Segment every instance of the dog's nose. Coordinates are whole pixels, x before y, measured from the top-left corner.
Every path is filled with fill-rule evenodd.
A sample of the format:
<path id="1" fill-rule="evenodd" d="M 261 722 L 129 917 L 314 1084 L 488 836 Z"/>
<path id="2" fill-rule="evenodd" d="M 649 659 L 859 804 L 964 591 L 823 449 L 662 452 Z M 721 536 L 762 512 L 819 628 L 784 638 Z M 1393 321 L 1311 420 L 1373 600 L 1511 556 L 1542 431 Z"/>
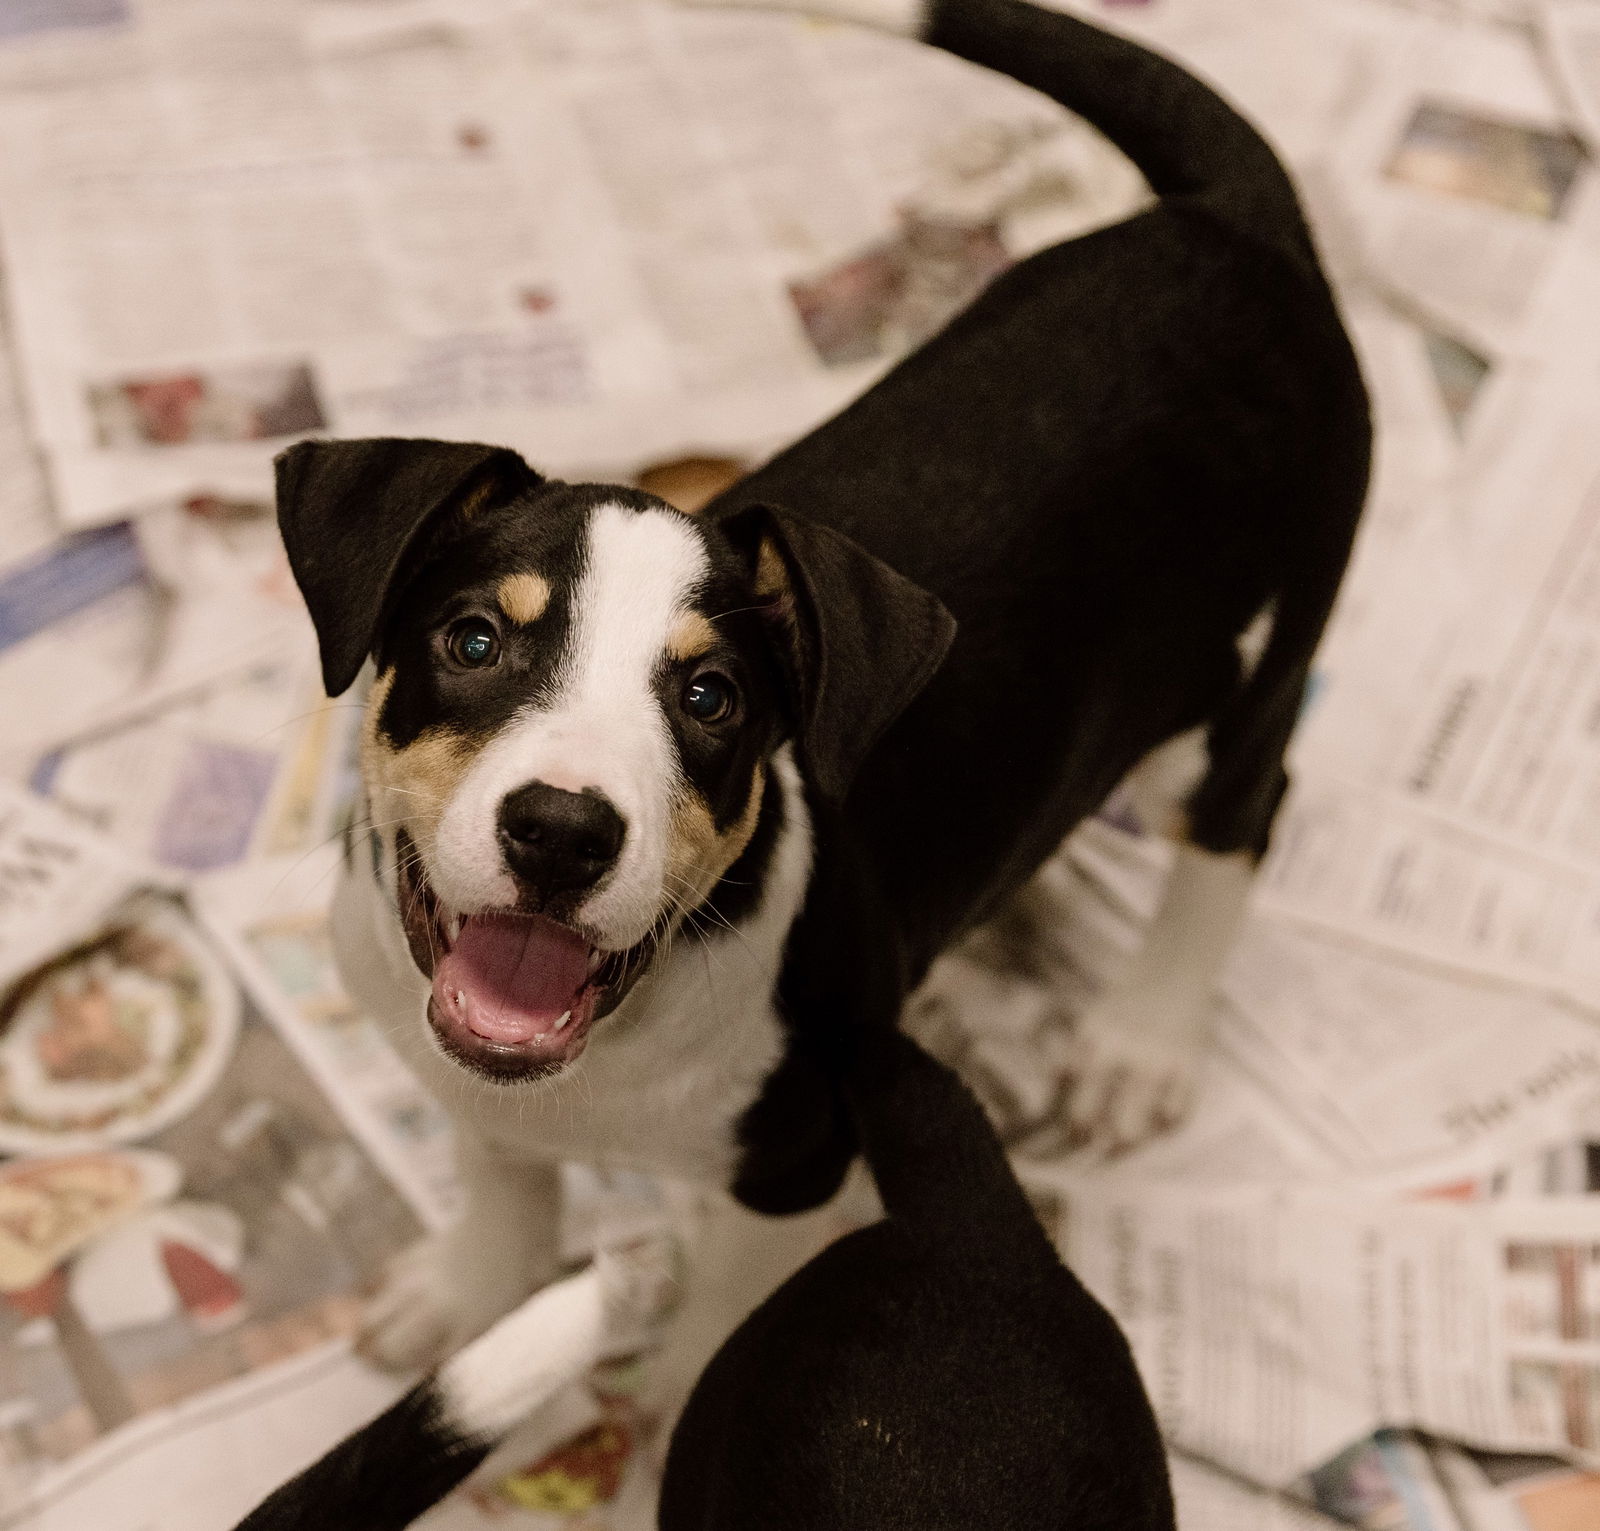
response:
<path id="1" fill-rule="evenodd" d="M 588 888 L 598 881 L 620 854 L 627 826 L 607 798 L 590 788 L 576 794 L 536 781 L 505 796 L 500 809 L 500 833 L 505 856 L 512 873 L 546 896 Z"/>

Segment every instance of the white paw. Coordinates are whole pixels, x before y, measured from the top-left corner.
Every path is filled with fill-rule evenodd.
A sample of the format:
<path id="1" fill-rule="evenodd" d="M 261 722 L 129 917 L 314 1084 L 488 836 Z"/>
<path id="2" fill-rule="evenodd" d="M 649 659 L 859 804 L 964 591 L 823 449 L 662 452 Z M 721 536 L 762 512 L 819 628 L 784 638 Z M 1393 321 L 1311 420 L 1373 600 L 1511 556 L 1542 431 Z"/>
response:
<path id="1" fill-rule="evenodd" d="M 413 1245 L 393 1261 L 379 1290 L 366 1305 L 356 1343 L 357 1352 L 380 1369 L 402 1373 L 430 1369 L 456 1352 L 523 1301 L 534 1289 L 534 1274 L 525 1263 L 498 1258 L 493 1247 L 478 1246 L 460 1230 L 451 1230 Z"/>
<path id="2" fill-rule="evenodd" d="M 1105 1157 L 1123 1154 L 1181 1123 L 1192 1105 L 1195 1080 L 1207 1036 L 1204 1004 L 1195 1005 L 1191 1014 L 1177 1015 L 1134 992 L 1108 994 L 1076 1022 L 1067 1063 L 1064 1105 L 1070 1134 L 1077 1144 Z"/>

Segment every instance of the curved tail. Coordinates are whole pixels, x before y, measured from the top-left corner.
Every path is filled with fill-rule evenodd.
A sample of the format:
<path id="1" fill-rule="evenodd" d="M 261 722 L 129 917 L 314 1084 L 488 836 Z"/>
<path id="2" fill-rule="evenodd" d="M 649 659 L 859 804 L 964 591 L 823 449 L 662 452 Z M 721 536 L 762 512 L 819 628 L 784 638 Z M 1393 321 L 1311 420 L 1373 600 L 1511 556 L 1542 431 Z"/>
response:
<path id="1" fill-rule="evenodd" d="M 1214 208 L 1253 236 L 1288 241 L 1302 253 L 1311 249 L 1298 200 L 1286 171 L 1258 131 L 1214 91 L 1177 63 L 1140 45 L 1068 15 L 1016 0 L 928 0 L 922 38 L 931 44 L 1031 86 L 1092 123 L 1136 164 L 1159 198 L 1191 198 Z"/>
<path id="2" fill-rule="evenodd" d="M 1238 230 L 1304 260 L 1313 251 L 1291 180 L 1258 131 L 1210 88 L 1177 63 L 1141 45 L 1065 13 L 1016 0 L 686 0 L 689 4 L 803 12 L 909 35 L 1038 90 L 1094 125 L 1135 163 L 1160 199 L 1187 199 L 1223 217 Z"/>

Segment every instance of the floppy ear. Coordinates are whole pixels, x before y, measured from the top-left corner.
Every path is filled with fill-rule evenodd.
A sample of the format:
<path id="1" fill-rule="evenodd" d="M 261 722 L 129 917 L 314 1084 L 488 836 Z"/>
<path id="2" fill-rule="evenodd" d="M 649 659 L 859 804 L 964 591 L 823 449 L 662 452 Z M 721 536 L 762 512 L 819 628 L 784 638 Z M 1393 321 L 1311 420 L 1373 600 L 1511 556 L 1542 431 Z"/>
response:
<path id="1" fill-rule="evenodd" d="M 381 438 L 343 441 L 305 441 L 286 450 L 275 459 L 278 521 L 291 569 L 304 597 L 318 637 L 327 695 L 339 695 L 353 682 L 377 638 L 397 573 L 424 526 L 439 512 L 454 506 L 471 511 L 492 496 L 509 496 L 542 482 L 514 451 L 504 448 L 420 439 Z"/>
<path id="2" fill-rule="evenodd" d="M 955 635 L 956 623 L 941 602 L 841 533 L 787 511 L 758 505 L 733 513 L 720 525 L 752 562 L 757 591 L 787 643 L 800 701 L 799 752 L 807 779 L 823 797 L 840 803 L 872 745 L 919 693 L 939 668 Z"/>

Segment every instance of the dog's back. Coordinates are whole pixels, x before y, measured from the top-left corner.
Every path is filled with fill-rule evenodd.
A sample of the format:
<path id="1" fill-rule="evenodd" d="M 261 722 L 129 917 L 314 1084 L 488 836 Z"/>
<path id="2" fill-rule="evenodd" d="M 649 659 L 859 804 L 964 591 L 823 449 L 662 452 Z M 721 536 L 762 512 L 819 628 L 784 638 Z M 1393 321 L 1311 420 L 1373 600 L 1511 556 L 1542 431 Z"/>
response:
<path id="1" fill-rule="evenodd" d="M 842 804 L 818 806 L 810 897 L 789 938 L 779 997 L 798 1041 L 751 1116 L 738 1193 L 752 1208 L 792 1212 L 826 1198 L 851 1157 L 844 1115 L 823 1085 L 835 1037 L 891 1020 L 941 951 L 1015 892 L 1151 750 L 1191 730 L 1204 730 L 1205 772 L 1184 803 L 1186 841 L 1206 854 L 1260 856 L 1286 785 L 1284 758 L 1365 499 L 1371 434 L 1364 384 L 1288 175 L 1254 127 L 1179 64 L 1074 17 L 1018 0 L 805 0 L 810 8 L 895 29 L 1036 88 L 1101 129 L 1144 173 L 1158 199 L 1146 212 L 1025 258 L 850 406 L 725 492 L 702 513 L 713 519 L 752 504 L 789 505 L 849 537 L 941 601 L 957 625 L 935 676 L 874 743 Z M 1240 638 L 1259 620 L 1271 634 L 1252 669 L 1241 667 Z"/>
<path id="2" fill-rule="evenodd" d="M 680 1419 L 668 1460 L 660 1510 L 662 1531 L 748 1531 L 752 1528 L 1002 1531 L 1033 1525 L 1129 1531 L 1172 1527 L 1172 1511 L 1159 1435 L 1125 1341 L 1111 1318 L 1055 1256 L 976 1101 L 956 1077 L 897 1032 L 876 1038 L 852 1074 L 851 1098 L 866 1157 L 885 1203 L 885 1220 L 844 1237 L 806 1265 L 747 1319 L 713 1359 Z"/>
<path id="3" fill-rule="evenodd" d="M 1032 86 L 1093 123 L 1138 165 L 1159 200 L 1137 217 L 1037 252 L 1001 276 L 970 306 L 850 406 L 712 502 L 711 517 L 757 502 L 790 505 L 845 533 L 942 601 L 957 621 L 956 638 L 937 675 L 874 750 L 851 792 L 849 834 L 885 881 L 879 903 L 903 948 L 909 984 L 976 913 L 1022 882 L 1149 749 L 1193 725 L 1212 721 L 1214 771 L 1190 809 L 1195 841 L 1218 852 L 1262 848 L 1282 784 L 1281 754 L 1299 707 L 1310 659 L 1339 584 L 1366 490 L 1370 429 L 1363 383 L 1287 173 L 1257 131 L 1201 81 L 1160 55 L 1071 16 L 1015 0 L 806 0 L 829 14 L 901 9 L 924 42 Z M 1236 639 L 1265 608 L 1273 611 L 1272 639 L 1247 693 L 1239 687 Z M 818 948 L 839 948 L 832 922 Z M 804 953 L 811 972 L 828 951 Z"/>

